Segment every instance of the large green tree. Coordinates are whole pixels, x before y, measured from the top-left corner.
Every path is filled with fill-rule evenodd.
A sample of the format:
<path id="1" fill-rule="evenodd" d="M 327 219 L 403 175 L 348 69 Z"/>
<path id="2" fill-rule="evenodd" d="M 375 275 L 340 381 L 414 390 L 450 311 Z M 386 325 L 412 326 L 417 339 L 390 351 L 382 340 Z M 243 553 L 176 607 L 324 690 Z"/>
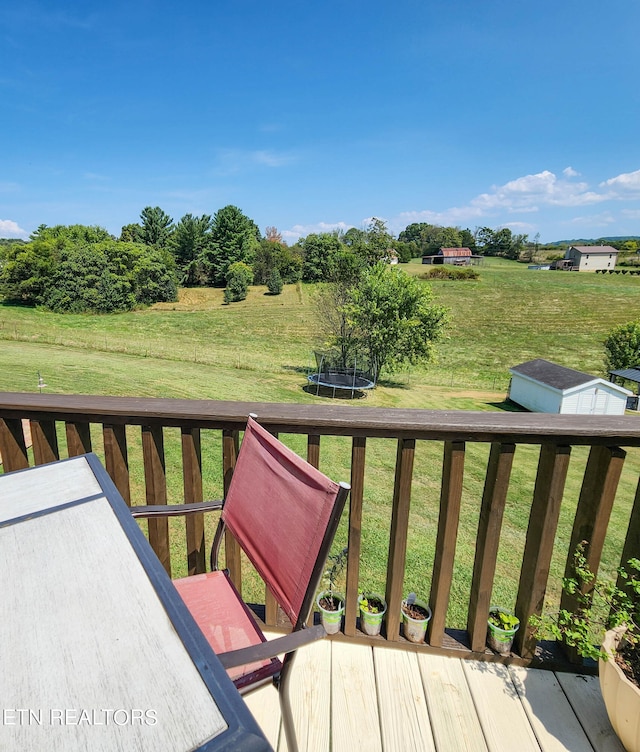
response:
<path id="1" fill-rule="evenodd" d="M 169 241 L 169 247 L 175 258 L 178 274 L 181 284 L 188 286 L 200 284 L 199 268 L 198 259 L 207 249 L 211 240 L 212 217 L 208 215 L 198 217 L 188 213 L 177 223 Z"/>
<path id="2" fill-rule="evenodd" d="M 325 281 L 330 279 L 335 256 L 344 252 L 344 248 L 338 233 L 321 233 L 319 234 L 310 234 L 299 241 L 298 246 L 301 250 L 303 258 L 302 279 L 306 282 L 312 282 Z"/>
<path id="3" fill-rule="evenodd" d="M 294 283 L 301 279 L 302 271 L 302 256 L 299 247 L 289 247 L 280 241 L 263 238 L 254 252 L 253 271 L 255 284 L 267 284 L 273 273 L 277 273 L 283 283 Z"/>
<path id="4" fill-rule="evenodd" d="M 435 355 L 435 344 L 443 335 L 447 319 L 447 310 L 435 303 L 430 286 L 397 268 L 381 262 L 365 269 L 351 285 L 331 285 L 325 293 L 320 295 L 318 307 L 319 317 L 329 339 L 328 345 L 338 353 L 343 365 L 351 365 L 355 361 L 366 364 L 371 371 L 378 375 L 385 370 L 390 372 L 408 363 L 429 362 Z"/>
<path id="5" fill-rule="evenodd" d="M 640 367 L 640 321 L 632 321 L 618 326 L 611 330 L 604 342 L 605 356 L 605 371 L 610 371 L 636 367 Z"/>
<path id="6" fill-rule="evenodd" d="M 487 256 L 497 256 L 517 260 L 525 248 L 528 237 L 526 234 L 513 234 L 509 228 L 502 228 L 495 230 L 488 227 L 481 227 L 476 230 L 476 244 L 481 253 Z"/>
<path id="7" fill-rule="evenodd" d="M 467 243 L 463 243 L 462 231 L 455 227 L 445 227 L 428 223 L 411 223 L 399 234 L 399 240 L 410 244 L 414 247 L 416 256 L 437 254 L 440 248 L 470 247 Z"/>
<path id="8" fill-rule="evenodd" d="M 214 214 L 211 232 L 211 244 L 206 256 L 210 284 L 225 285 L 227 271 L 232 264 L 239 262 L 251 265 L 261 237 L 258 226 L 237 207 L 232 205 L 227 205 Z"/>
<path id="9" fill-rule="evenodd" d="M 173 230 L 173 219 L 159 207 L 152 207 L 148 206 L 143 209 L 140 216 L 141 222 L 140 240 L 147 245 L 162 248 L 167 246 Z"/>

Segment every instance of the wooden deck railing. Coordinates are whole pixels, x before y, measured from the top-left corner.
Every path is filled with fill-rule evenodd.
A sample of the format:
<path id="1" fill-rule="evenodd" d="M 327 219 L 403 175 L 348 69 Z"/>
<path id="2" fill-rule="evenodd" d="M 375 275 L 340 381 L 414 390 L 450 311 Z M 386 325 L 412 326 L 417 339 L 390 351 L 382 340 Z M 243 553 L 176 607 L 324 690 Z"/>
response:
<path id="1" fill-rule="evenodd" d="M 227 488 L 238 452 L 239 436 L 249 413 L 257 413 L 260 422 L 272 432 L 307 435 L 307 460 L 318 467 L 323 435 L 351 437 L 350 479 L 352 490 L 349 504 L 345 636 L 363 638 L 357 628 L 357 601 L 363 518 L 363 494 L 368 438 L 387 438 L 397 442 L 386 582 L 386 641 L 400 643 L 399 623 L 408 536 L 415 442 L 442 442 L 443 454 L 437 536 L 429 602 L 433 613 L 427 636 L 427 648 L 485 658 L 486 623 L 495 574 L 503 517 L 515 449 L 520 444 L 539 445 L 540 451 L 515 609 L 521 625 L 513 651 L 524 663 L 534 658 L 536 640 L 528 623 L 530 615 L 541 613 L 572 446 L 588 446 L 589 450 L 567 555 L 581 539 L 591 541 L 588 554 L 591 567 L 597 570 L 627 448 L 640 446 L 640 419 L 634 416 L 562 416 L 545 414 L 416 410 L 335 406 L 0 393 L 0 449 L 5 473 L 92 450 L 91 432 L 100 426 L 105 466 L 127 503 L 132 503 L 126 427 L 140 426 L 146 504 L 167 504 L 167 485 L 164 443 L 165 428 L 180 429 L 184 501 L 197 503 L 203 499 L 201 431 L 214 431 L 222 436 L 221 469 L 223 489 Z M 466 448 L 471 442 L 490 445 L 480 512 L 466 633 L 453 642 L 446 626 L 460 515 Z M 187 525 L 188 573 L 204 571 L 206 558 L 202 519 L 195 514 Z M 167 520 L 154 520 L 149 522 L 148 539 L 168 572 L 172 572 Z M 620 561 L 624 561 L 640 551 L 640 493 L 636 491 Z M 226 563 L 237 586 L 242 587 L 240 552 L 230 536 L 225 543 Z M 274 601 L 265 596 L 265 622 L 275 625 L 278 614 Z M 33 445 L 32 454 L 25 444 L 22 423 L 29 419 Z M 60 451 L 61 425 L 65 425 L 66 451 Z"/>

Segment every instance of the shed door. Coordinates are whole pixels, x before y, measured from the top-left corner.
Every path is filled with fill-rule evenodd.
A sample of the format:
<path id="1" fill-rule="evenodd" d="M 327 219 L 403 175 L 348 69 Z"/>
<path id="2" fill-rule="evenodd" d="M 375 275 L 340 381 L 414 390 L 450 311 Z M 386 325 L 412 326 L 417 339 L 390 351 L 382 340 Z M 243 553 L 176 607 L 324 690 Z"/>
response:
<path id="1" fill-rule="evenodd" d="M 578 405 L 577 414 L 593 414 L 596 412 L 597 396 L 597 391 L 589 390 L 590 391 L 580 392 L 578 400 Z"/>

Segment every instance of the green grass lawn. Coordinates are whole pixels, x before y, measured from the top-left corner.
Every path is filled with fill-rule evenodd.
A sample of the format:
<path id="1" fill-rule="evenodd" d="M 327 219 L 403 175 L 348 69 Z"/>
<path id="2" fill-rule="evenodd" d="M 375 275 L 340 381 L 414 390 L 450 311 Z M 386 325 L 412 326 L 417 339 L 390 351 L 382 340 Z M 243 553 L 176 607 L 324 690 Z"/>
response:
<path id="1" fill-rule="evenodd" d="M 286 402 L 332 402 L 305 390 L 307 369 L 312 365 L 314 348 L 322 345 L 324 332 L 318 331 L 314 313 L 315 285 L 286 285 L 281 296 L 265 295 L 266 288 L 252 287 L 246 301 L 223 306 L 222 290 L 181 290 L 179 302 L 119 315 L 60 315 L 14 306 L 0 306 L 0 391 L 37 391 L 37 371 L 41 372 L 49 392 Z M 618 275 L 533 271 L 513 262 L 487 258 L 477 281 L 431 281 L 436 300 L 450 308 L 451 323 L 445 340 L 439 346 L 439 362 L 383 377 L 377 389 L 354 405 L 475 410 L 504 410 L 510 366 L 538 356 L 597 375 L 603 370 L 603 340 L 611 327 L 635 318 L 640 298 L 640 278 Z M 426 594 L 432 567 L 436 534 L 442 455 L 440 443 L 422 442 L 417 446 L 405 588 Z M 370 440 L 367 451 L 362 567 L 363 585 L 383 589 L 389 532 L 395 450 L 392 441 Z M 494 597 L 504 605 L 513 606 L 535 477 L 537 449 L 518 447 L 506 511 Z M 468 446 L 464 493 L 449 622 L 451 626 L 464 626 L 488 447 Z M 621 483 L 602 564 L 607 571 L 614 570 L 640 469 L 637 452 L 630 452 Z M 574 450 L 552 570 L 553 590 L 556 595 L 586 455 L 582 450 Z M 349 478 L 349 441 L 333 437 L 322 440 L 321 468 L 338 479 Z M 213 435 L 204 440 L 206 497 L 220 496 L 219 440 Z M 167 431 L 166 444 L 170 500 L 177 501 L 181 495 L 180 453 L 178 432 Z M 138 432 L 130 428 L 131 464 L 134 495 L 142 501 L 144 491 Z M 184 572 L 180 525 L 175 522 L 175 575 Z M 302 437 L 285 437 L 286 441 L 304 455 Z M 426 267 L 414 262 L 402 268 L 420 276 Z M 346 529 L 343 525 L 335 546 L 345 544 Z"/>

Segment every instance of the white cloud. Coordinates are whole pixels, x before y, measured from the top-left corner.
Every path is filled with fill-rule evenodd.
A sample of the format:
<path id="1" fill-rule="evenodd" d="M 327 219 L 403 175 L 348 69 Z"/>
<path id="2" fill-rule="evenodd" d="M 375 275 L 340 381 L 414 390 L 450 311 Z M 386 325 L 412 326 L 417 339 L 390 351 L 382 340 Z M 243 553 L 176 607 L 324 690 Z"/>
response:
<path id="1" fill-rule="evenodd" d="M 640 194 L 640 170 L 637 170 L 629 173 L 624 173 L 600 183 L 600 187 L 606 187 L 612 189 L 612 198 L 620 198 L 627 199 L 633 197 L 628 194 Z"/>
<path id="2" fill-rule="evenodd" d="M 492 186 L 491 190 L 481 194 L 470 200 L 466 206 L 452 207 L 443 211 L 422 210 L 402 213 L 390 224 L 397 231 L 412 222 L 426 222 L 446 226 L 455 226 L 473 222 L 481 222 L 486 218 L 499 217 L 505 214 L 518 214 L 539 212 L 548 207 L 569 207 L 588 206 L 608 200 L 612 198 L 611 192 L 596 192 L 589 189 L 588 183 L 571 179 L 579 174 L 572 168 L 567 168 L 563 171 L 564 177 L 560 177 L 548 170 L 515 178 L 502 185 Z M 515 227 L 517 223 L 503 223 L 503 226 Z M 531 225 L 522 222 L 522 227 L 533 229 Z"/>
<path id="3" fill-rule="evenodd" d="M 525 210 L 543 205 L 550 206 L 576 206 L 592 204 L 605 200 L 607 196 L 588 191 L 588 184 L 584 182 L 573 182 L 568 179 L 560 179 L 552 172 L 546 170 L 542 172 L 524 176 L 508 182 L 501 186 L 494 186 L 491 192 L 482 194 L 471 201 L 471 205 L 477 206 L 484 210 L 489 210 L 499 208 L 511 210 Z"/>
<path id="4" fill-rule="evenodd" d="M 626 218 L 640 220 L 640 209 L 628 209 L 620 211 L 622 215 Z"/>
<path id="5" fill-rule="evenodd" d="M 0 220 L 0 237 L 7 238 L 21 238 L 25 239 L 28 237 L 28 233 L 15 222 L 11 220 Z"/>
<path id="6" fill-rule="evenodd" d="M 322 222 L 306 225 L 294 225 L 291 229 L 282 231 L 283 238 L 288 240 L 295 241 L 301 237 L 305 237 L 310 234 L 329 233 L 338 230 L 345 232 L 354 226 L 343 222 L 330 223 Z"/>

